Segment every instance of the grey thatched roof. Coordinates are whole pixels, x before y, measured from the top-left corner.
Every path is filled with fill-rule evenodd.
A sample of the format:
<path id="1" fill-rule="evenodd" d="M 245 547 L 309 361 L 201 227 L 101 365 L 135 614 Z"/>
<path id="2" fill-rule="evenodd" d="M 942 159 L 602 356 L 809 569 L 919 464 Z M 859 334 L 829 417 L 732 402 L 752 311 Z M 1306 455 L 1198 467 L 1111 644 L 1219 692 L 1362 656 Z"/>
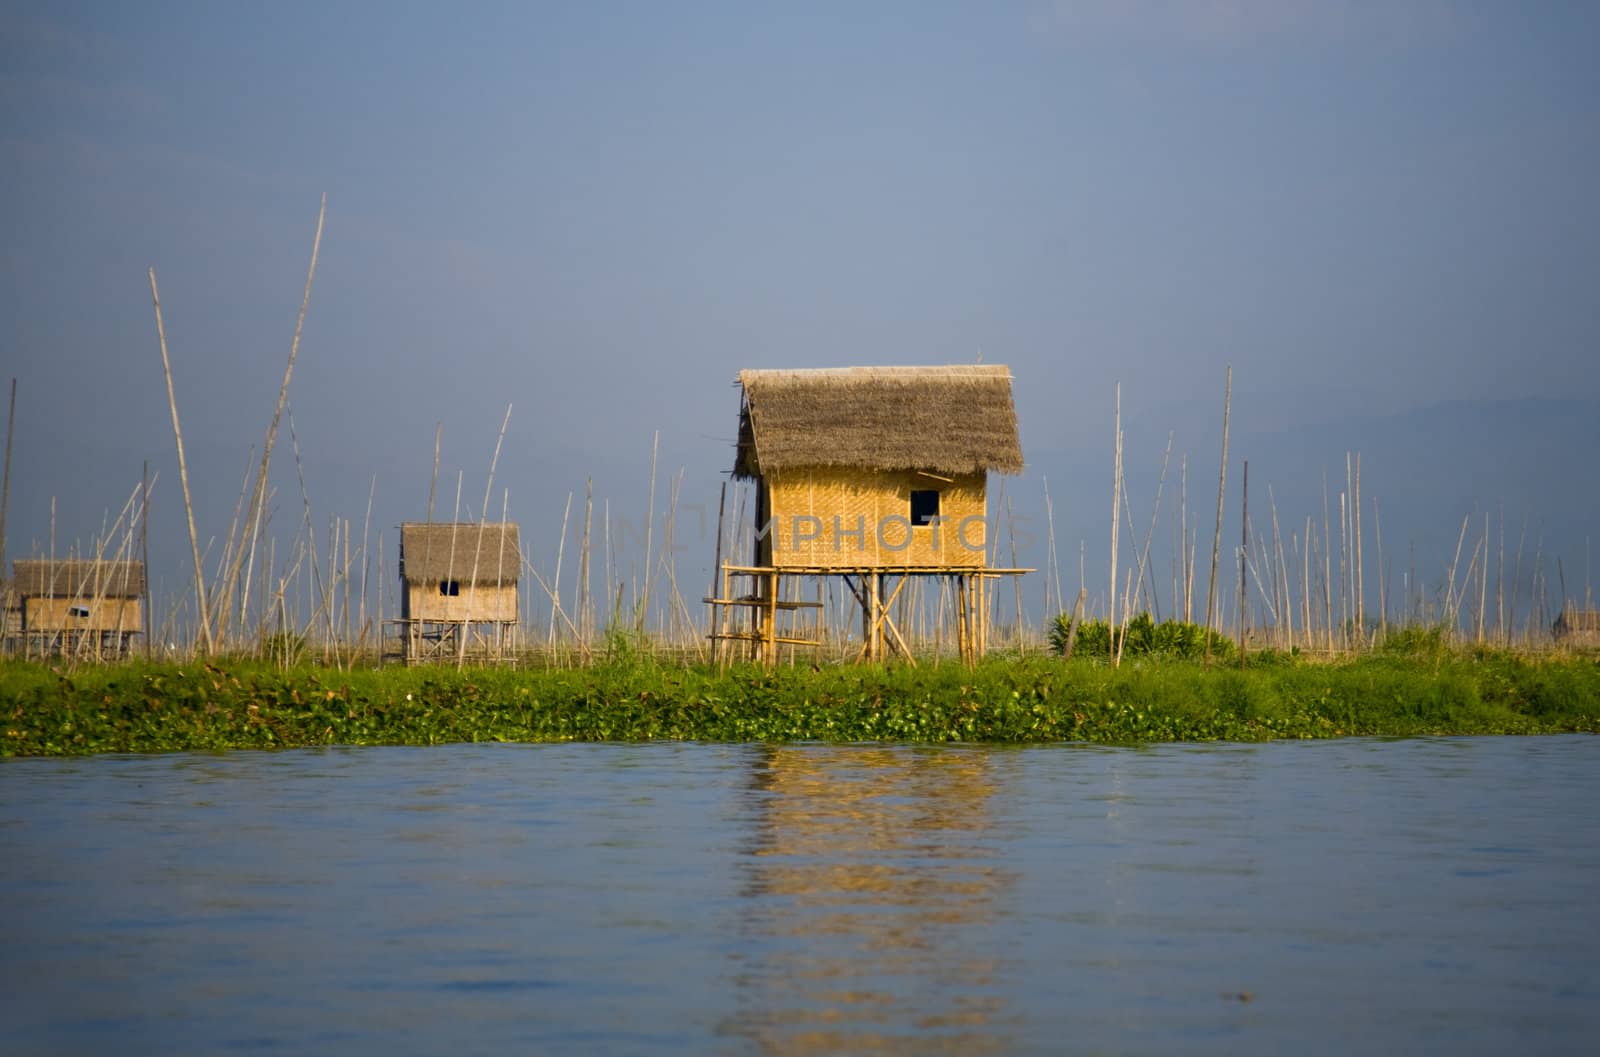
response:
<path id="1" fill-rule="evenodd" d="M 958 365 L 952 366 L 740 371 L 744 397 L 734 474 L 746 478 L 787 468 L 830 467 L 875 470 L 925 470 L 953 474 L 989 471 L 1021 473 L 1023 465 L 1009 369 L 1003 365 Z"/>
<path id="2" fill-rule="evenodd" d="M 454 580 L 464 584 L 514 586 L 518 581 L 521 564 L 519 528 L 516 523 L 405 523 L 401 524 L 401 574 L 410 583 L 425 583 Z"/>
<path id="3" fill-rule="evenodd" d="M 99 597 L 126 598 L 142 597 L 146 589 L 146 573 L 143 561 L 116 561 L 20 559 L 13 562 L 15 592 L 22 597 L 89 598 Z"/>

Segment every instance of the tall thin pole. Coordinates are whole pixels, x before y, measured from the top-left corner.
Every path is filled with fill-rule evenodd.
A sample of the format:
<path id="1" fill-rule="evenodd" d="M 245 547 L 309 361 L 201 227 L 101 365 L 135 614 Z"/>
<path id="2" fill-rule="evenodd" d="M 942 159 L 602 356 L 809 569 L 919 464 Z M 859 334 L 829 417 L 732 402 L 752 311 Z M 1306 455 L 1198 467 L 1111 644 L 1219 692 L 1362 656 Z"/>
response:
<path id="1" fill-rule="evenodd" d="M 150 570 L 148 554 L 148 523 L 150 488 L 149 482 L 148 459 L 143 462 L 142 481 L 141 526 L 140 530 L 141 546 L 141 560 L 144 568 L 143 601 L 143 615 L 146 661 L 150 660 L 152 655 L 152 630 L 153 622 L 150 607 Z"/>
<path id="2" fill-rule="evenodd" d="M 1249 539 L 1248 500 L 1248 460 L 1243 462 L 1242 493 L 1243 505 L 1242 509 L 1239 612 L 1238 618 L 1240 661 L 1242 668 L 1246 652 L 1245 643 L 1247 629 L 1247 592 Z"/>
<path id="3" fill-rule="evenodd" d="M 272 452 L 288 393 L 310 299 L 325 219 L 326 193 L 322 197 L 306 282 L 276 407 L 264 441 L 262 459 L 257 472 L 249 508 L 241 531 L 259 532 L 261 509 L 263 505 Z M 228 609 L 244 556 L 243 535 L 222 585 L 221 626 L 218 631 L 225 635 L 227 631 Z M 241 612 L 241 628 L 244 617 Z"/>
<path id="4" fill-rule="evenodd" d="M 212 643 L 202 565 L 187 475 L 184 451 L 165 337 L 155 271 L 152 265 L 149 272 L 160 347 L 178 456 L 179 472 L 191 544 L 197 600 L 197 614 L 203 652 L 211 653 Z"/>
<path id="5" fill-rule="evenodd" d="M 6 525 L 9 491 L 9 482 L 13 444 L 16 393 L 17 382 L 14 377 L 11 382 L 3 477 L 3 483 L 0 483 L 0 580 L 4 579 L 6 545 Z"/>
<path id="6" fill-rule="evenodd" d="M 1120 383 L 1117 383 L 1115 393 L 1113 498 L 1110 543 L 1110 576 L 1107 625 L 1111 632 L 1108 639 L 1111 660 L 1118 656 L 1116 637 L 1117 622 L 1116 618 L 1118 547 L 1118 531 L 1121 513 L 1122 435 L 1120 424 Z"/>
<path id="7" fill-rule="evenodd" d="M 1215 530 L 1208 591 L 1206 624 L 1207 634 L 1205 656 L 1209 661 L 1210 645 L 1214 615 L 1216 577 L 1220 551 L 1220 536 L 1223 514 L 1230 414 L 1231 408 L 1231 365 L 1228 365 L 1226 377 L 1225 400 L 1222 441 L 1222 454 L 1219 475 L 1219 486 Z"/>

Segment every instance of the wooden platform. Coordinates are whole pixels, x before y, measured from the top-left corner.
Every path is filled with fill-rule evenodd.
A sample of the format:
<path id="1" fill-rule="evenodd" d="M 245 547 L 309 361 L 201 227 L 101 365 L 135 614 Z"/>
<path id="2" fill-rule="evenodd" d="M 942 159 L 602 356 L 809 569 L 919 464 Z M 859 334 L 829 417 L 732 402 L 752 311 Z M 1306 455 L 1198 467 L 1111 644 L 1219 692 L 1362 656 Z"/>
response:
<path id="1" fill-rule="evenodd" d="M 890 615 L 890 608 L 912 577 L 953 579 L 959 656 L 971 664 L 987 649 L 988 581 L 1035 571 L 1029 568 L 913 565 L 844 567 L 811 565 L 757 566 L 722 563 L 719 594 L 702 600 L 711 607 L 711 639 L 718 663 L 725 665 L 731 660 L 731 644 L 744 643 L 754 647 L 753 655 L 768 666 L 777 663 L 779 646 L 811 648 L 819 660 L 822 644 L 820 580 L 838 577 L 862 607 L 862 647 L 857 661 L 882 662 L 894 651 L 914 667 L 917 661 Z M 818 580 L 820 600 L 813 602 L 783 597 L 785 582 L 798 578 Z M 816 614 L 810 629 L 799 625 L 800 614 Z M 788 628 L 779 629 L 779 614 L 789 615 Z M 735 591 L 735 580 L 746 580 L 746 590 Z"/>

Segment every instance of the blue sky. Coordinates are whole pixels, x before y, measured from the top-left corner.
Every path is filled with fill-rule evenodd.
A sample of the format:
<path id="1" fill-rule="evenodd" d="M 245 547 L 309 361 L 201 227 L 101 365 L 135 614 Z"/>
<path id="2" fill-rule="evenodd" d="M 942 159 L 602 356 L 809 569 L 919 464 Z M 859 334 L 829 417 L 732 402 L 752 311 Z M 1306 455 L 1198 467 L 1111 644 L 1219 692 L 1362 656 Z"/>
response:
<path id="1" fill-rule="evenodd" d="M 443 477 L 460 470 L 476 506 L 505 406 L 515 405 L 496 480 L 534 541 L 553 550 L 563 498 L 593 475 L 598 493 L 643 519 L 652 433 L 661 431 L 663 479 L 683 468 L 685 497 L 711 502 L 731 458 L 738 368 L 1000 361 L 1015 371 L 1028 475 L 1009 487 L 1034 505 L 1041 476 L 1097 548 L 1109 490 L 1111 393 L 1121 381 L 1131 460 L 1152 477 L 1167 433 L 1211 475 L 1224 366 L 1235 368 L 1235 430 L 1267 436 L 1302 425 L 1409 413 L 1448 401 L 1600 401 L 1600 206 L 1600 7 L 1583 3 L 1064 0 L 1007 4 L 12 4 L 3 18 L 0 159 L 8 174 L 0 293 L 5 371 L 20 387 L 7 557 L 47 545 L 50 496 L 57 497 L 57 549 L 89 539 L 137 481 L 143 459 L 161 473 L 155 554 L 173 590 L 186 574 L 176 469 L 145 268 L 157 269 L 203 534 L 221 535 L 271 411 L 300 298 L 320 194 L 328 193 L 328 223 L 291 399 L 316 517 L 361 518 L 376 475 L 375 527 L 422 516 L 436 424 L 444 431 Z M 300 513 L 287 446 L 275 457 L 278 517 L 287 533 Z M 1407 451 L 1367 453 L 1401 488 Z M 1542 481 L 1556 495 L 1597 491 L 1592 478 Z M 1436 521 L 1452 543 L 1463 509 L 1440 509 Z"/>

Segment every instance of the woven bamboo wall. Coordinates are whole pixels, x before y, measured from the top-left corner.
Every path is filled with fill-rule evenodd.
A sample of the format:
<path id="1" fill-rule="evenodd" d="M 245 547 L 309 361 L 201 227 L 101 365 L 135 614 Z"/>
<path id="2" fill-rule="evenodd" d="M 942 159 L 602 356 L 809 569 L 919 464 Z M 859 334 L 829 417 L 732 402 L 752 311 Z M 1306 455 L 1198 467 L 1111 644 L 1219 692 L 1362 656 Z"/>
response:
<path id="1" fill-rule="evenodd" d="M 407 584 L 402 618 L 429 621 L 471 621 L 515 623 L 518 619 L 518 594 L 516 585 L 472 585 L 461 583 L 458 596 L 441 595 L 438 583 Z"/>
<path id="2" fill-rule="evenodd" d="M 880 567 L 903 566 L 979 568 L 986 566 L 986 475 L 963 475 L 947 480 L 913 472 L 879 472 L 852 470 L 814 469 L 777 472 L 767 476 L 772 498 L 771 528 L 773 564 L 778 567 Z M 940 525 L 910 526 L 911 491 L 934 490 L 940 492 Z"/>
<path id="3" fill-rule="evenodd" d="M 27 629 L 33 631 L 121 631 L 131 633 L 143 632 L 142 605 L 138 599 L 109 598 L 76 600 L 67 598 L 31 597 L 24 600 L 24 621 Z M 88 609 L 88 617 L 72 615 L 70 611 L 74 607 Z"/>

